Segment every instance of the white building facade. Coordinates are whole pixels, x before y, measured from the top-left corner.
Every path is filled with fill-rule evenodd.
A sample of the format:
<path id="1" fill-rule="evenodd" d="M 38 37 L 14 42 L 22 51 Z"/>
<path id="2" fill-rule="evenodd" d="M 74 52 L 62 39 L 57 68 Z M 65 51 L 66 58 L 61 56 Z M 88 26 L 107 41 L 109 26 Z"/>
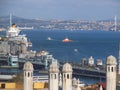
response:
<path id="1" fill-rule="evenodd" d="M 34 71 L 33 66 L 31 62 L 26 62 L 24 65 L 24 69 L 23 67 L 24 73 L 24 90 L 33 90 L 33 69 Z"/>
<path id="2" fill-rule="evenodd" d="M 58 63 L 53 63 L 50 65 L 49 72 L 49 90 L 58 90 L 59 86 L 59 83 L 58 85 L 59 82 L 58 83 L 59 80 L 59 68 L 57 64 Z"/>
<path id="3" fill-rule="evenodd" d="M 68 63 L 67 63 L 63 65 L 62 73 L 62 77 L 63 81 L 62 90 L 72 90 L 72 66 Z"/>
<path id="4" fill-rule="evenodd" d="M 111 55 L 112 56 L 108 56 L 107 58 L 106 67 L 107 74 L 106 72 L 106 90 L 116 90 L 116 66 L 117 62 L 116 64 L 116 58 L 115 57 Z"/>

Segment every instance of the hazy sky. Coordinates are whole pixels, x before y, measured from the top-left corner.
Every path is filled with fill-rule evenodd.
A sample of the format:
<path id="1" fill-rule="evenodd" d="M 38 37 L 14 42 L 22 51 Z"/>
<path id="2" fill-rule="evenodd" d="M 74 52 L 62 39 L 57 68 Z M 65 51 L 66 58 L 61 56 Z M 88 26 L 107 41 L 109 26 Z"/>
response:
<path id="1" fill-rule="evenodd" d="M 54 19 L 73 20 L 87 20 L 106 19 L 113 18 L 116 14 L 119 19 L 120 17 L 120 0 L 0 0 L 0 16 L 9 15 L 9 13 L 12 13 L 13 15 L 22 17 L 27 18 L 32 18 L 49 19 Z"/>

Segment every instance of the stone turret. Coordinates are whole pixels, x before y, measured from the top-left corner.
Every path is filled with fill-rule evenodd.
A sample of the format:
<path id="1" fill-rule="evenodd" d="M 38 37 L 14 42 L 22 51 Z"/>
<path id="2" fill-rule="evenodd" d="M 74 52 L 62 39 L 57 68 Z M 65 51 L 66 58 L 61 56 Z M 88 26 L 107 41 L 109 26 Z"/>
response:
<path id="1" fill-rule="evenodd" d="M 57 64 L 58 63 L 53 63 L 50 65 L 49 72 L 49 90 L 58 90 L 59 84 L 58 86 L 59 81 L 58 83 L 59 77 L 59 68 Z"/>
<path id="2" fill-rule="evenodd" d="M 63 81 L 62 90 L 72 90 L 72 70 L 73 72 L 72 67 L 69 63 L 67 63 L 63 65 L 63 67 L 62 71 L 63 75 L 62 74 L 63 78 Z"/>
<path id="3" fill-rule="evenodd" d="M 33 66 L 31 62 L 26 62 L 24 65 L 23 72 L 24 70 L 24 90 L 33 90 L 33 69 L 34 71 Z"/>
<path id="4" fill-rule="evenodd" d="M 112 56 L 108 56 L 107 58 L 106 67 L 106 73 L 107 71 L 106 76 L 106 90 L 116 90 L 116 63 L 117 65 L 116 58 L 115 57 L 111 55 Z"/>

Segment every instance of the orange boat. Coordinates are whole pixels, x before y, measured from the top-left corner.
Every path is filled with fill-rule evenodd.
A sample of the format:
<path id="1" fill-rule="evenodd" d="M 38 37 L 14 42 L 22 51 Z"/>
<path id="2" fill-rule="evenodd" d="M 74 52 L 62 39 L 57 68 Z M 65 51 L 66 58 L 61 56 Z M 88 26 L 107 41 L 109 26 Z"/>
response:
<path id="1" fill-rule="evenodd" d="M 73 41 L 68 39 L 68 38 L 66 38 L 61 41 L 63 42 L 70 42 Z"/>

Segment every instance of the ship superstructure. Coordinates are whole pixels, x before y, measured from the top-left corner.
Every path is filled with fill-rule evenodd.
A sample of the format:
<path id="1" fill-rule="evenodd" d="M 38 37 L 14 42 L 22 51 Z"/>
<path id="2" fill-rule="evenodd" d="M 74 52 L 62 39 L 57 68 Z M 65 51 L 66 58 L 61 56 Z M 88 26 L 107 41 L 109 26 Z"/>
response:
<path id="1" fill-rule="evenodd" d="M 12 24 L 12 26 L 10 26 L 10 27 L 6 33 L 6 36 L 9 37 L 14 37 L 19 35 L 20 31 L 17 27 L 16 24 Z"/>

